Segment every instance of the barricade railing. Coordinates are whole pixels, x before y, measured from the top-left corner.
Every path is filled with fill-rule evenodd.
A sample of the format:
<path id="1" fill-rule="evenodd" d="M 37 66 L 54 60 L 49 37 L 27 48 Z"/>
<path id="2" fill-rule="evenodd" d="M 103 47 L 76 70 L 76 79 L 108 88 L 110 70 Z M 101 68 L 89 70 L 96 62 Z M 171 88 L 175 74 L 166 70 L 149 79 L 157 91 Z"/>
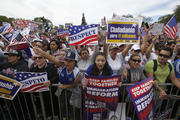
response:
<path id="1" fill-rule="evenodd" d="M 39 93 L 23 93 L 19 92 L 16 97 L 12 101 L 0 98 L 0 120 L 83 120 L 83 96 L 82 91 L 78 91 L 70 89 L 61 91 L 60 89 L 56 90 L 58 86 L 58 84 L 54 84 L 50 86 L 50 91 Z M 179 101 L 180 99 L 179 94 L 180 96 L 180 91 L 170 83 L 161 83 L 160 86 L 166 86 L 167 97 L 159 103 L 160 108 L 156 111 L 159 116 L 166 117 L 170 119 L 174 119 L 177 118 L 178 113 L 180 113 Z M 133 107 L 132 103 L 129 98 L 125 88 L 133 84 L 129 83 L 124 83 L 121 87 L 120 95 L 119 104 L 123 106 L 124 105 L 126 110 L 125 110 L 125 114 L 126 118 L 132 119 L 130 120 L 136 120 L 137 116 L 134 108 Z M 77 96 L 72 97 L 72 95 L 77 93 Z M 124 108 L 124 107 L 119 111 L 124 112 Z M 79 86 L 81 90 L 82 90 L 81 85 L 79 82 Z M 121 113 L 122 116 L 124 113 Z"/>

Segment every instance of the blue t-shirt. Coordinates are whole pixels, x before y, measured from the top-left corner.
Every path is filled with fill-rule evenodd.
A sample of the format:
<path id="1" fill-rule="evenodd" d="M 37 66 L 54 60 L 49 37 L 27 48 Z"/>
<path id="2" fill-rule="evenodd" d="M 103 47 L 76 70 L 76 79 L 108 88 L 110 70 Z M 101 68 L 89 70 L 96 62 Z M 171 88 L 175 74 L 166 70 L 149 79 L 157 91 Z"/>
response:
<path id="1" fill-rule="evenodd" d="M 173 63 L 175 70 L 175 74 L 177 78 L 180 78 L 180 59 L 178 59 Z"/>
<path id="2" fill-rule="evenodd" d="M 78 76 L 79 74 L 79 69 L 76 67 L 75 66 L 71 73 L 68 73 L 66 67 L 64 68 L 63 69 L 59 71 L 59 82 L 62 84 L 70 84 L 74 83 L 74 82 Z"/>
<path id="3" fill-rule="evenodd" d="M 94 64 L 91 64 L 86 71 L 86 73 L 85 74 L 90 76 L 91 75 L 90 71 L 91 72 L 93 65 Z M 109 65 L 110 72 L 110 76 L 113 75 L 113 71 L 111 67 Z M 103 77 L 102 73 L 101 72 L 99 76 Z"/>

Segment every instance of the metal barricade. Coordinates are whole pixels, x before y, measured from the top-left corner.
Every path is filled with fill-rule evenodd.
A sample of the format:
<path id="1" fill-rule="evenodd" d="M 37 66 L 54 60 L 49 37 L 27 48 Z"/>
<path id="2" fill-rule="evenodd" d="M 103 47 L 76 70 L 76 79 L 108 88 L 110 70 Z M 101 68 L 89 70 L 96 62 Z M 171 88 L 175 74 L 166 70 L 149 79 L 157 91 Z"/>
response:
<path id="1" fill-rule="evenodd" d="M 58 86 L 58 84 L 54 84 L 50 87 L 50 91 L 39 93 L 23 93 L 19 92 L 13 101 L 8 100 L 0 98 L 0 120 L 83 120 L 83 96 L 82 91 L 73 98 L 71 97 L 73 93 L 74 94 L 79 93 L 79 91 L 73 91 L 73 89 L 64 90 L 62 91 L 58 89 L 56 92 L 56 90 Z M 169 119 L 177 119 L 177 116 L 180 111 L 179 102 L 180 104 L 180 91 L 170 83 L 163 83 L 165 84 L 160 84 L 160 86 L 166 86 L 167 90 L 167 97 L 163 100 L 159 106 L 161 107 L 156 111 L 159 115 L 157 119 L 159 119 L 165 117 Z M 120 104 L 125 106 L 125 113 L 126 118 L 133 120 L 137 120 L 137 116 L 134 108 L 131 101 L 130 100 L 126 91 L 126 87 L 133 84 L 123 84 L 120 89 L 121 89 L 119 101 L 119 105 Z M 77 104 L 72 102 L 76 101 L 77 103 L 77 100 L 81 100 L 81 102 L 76 105 Z M 124 107 L 119 111 L 124 111 Z M 120 115 L 124 115 L 124 113 L 120 113 Z"/>

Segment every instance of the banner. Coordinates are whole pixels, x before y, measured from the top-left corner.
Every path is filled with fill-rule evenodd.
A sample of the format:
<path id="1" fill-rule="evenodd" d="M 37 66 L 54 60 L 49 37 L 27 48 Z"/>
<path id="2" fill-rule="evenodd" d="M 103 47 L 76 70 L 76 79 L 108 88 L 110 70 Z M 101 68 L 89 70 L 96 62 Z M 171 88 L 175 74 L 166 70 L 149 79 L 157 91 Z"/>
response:
<path id="1" fill-rule="evenodd" d="M 23 86 L 22 87 L 21 92 L 38 92 L 49 91 L 49 87 L 45 86 L 44 87 L 44 82 L 47 81 L 48 81 L 47 78 L 47 73 L 45 72 L 41 73 L 25 72 L 17 72 L 16 75 L 16 80 L 22 83 Z"/>
<path id="2" fill-rule="evenodd" d="M 17 29 L 22 29 L 29 26 L 29 22 L 31 22 L 29 20 L 19 19 L 15 19 L 17 20 L 13 21 L 14 27 L 17 31 Z"/>
<path id="3" fill-rule="evenodd" d="M 71 23 L 65 23 L 65 29 L 67 29 L 71 26 L 73 26 L 73 24 Z"/>
<path id="4" fill-rule="evenodd" d="M 2 75 L 0 75 L 0 98 L 5 98 L 6 99 L 13 100 L 13 99 L 21 88 L 22 86 L 22 84 L 21 83 L 10 78 L 6 77 Z"/>
<path id="5" fill-rule="evenodd" d="M 138 31 L 140 27 L 141 23 L 141 19 L 139 18 L 126 18 L 122 17 L 120 18 L 118 19 L 120 20 L 114 20 L 108 21 L 108 30 L 107 41 L 105 42 L 109 43 L 113 43 L 130 44 L 139 44 L 139 40 Z"/>
<path id="6" fill-rule="evenodd" d="M 13 29 L 10 24 L 11 23 L 3 22 L 3 26 L 0 27 L 0 34 L 2 38 L 3 38 L 8 42 L 10 42 L 12 38 L 12 33 L 10 32 L 13 32 Z"/>
<path id="7" fill-rule="evenodd" d="M 120 76 L 102 77 L 98 77 L 86 76 L 86 79 L 88 79 L 88 84 L 84 91 L 84 120 L 94 120 L 100 118 L 98 117 L 102 117 L 104 120 L 107 116 L 107 112 L 108 110 L 115 111 L 117 107 L 119 94 L 120 93 L 119 88 L 117 85 L 120 81 Z"/>
<path id="8" fill-rule="evenodd" d="M 151 77 L 147 79 L 137 83 L 133 85 L 126 88 L 126 90 L 127 90 L 132 102 L 133 102 L 137 115 L 139 119 L 140 120 L 152 120 L 153 118 L 153 106 L 154 102 L 153 97 L 153 87 L 152 83 L 154 79 L 155 78 Z"/>
<path id="9" fill-rule="evenodd" d="M 59 28 L 57 32 L 57 36 L 60 37 L 64 37 L 69 36 L 69 31 L 64 29 Z"/>
<path id="10" fill-rule="evenodd" d="M 98 26 L 100 25 L 96 24 L 91 24 L 93 25 L 84 25 L 74 26 L 70 26 L 68 30 L 69 30 L 70 38 L 69 45 L 75 45 L 73 46 L 80 45 L 98 45 Z"/>

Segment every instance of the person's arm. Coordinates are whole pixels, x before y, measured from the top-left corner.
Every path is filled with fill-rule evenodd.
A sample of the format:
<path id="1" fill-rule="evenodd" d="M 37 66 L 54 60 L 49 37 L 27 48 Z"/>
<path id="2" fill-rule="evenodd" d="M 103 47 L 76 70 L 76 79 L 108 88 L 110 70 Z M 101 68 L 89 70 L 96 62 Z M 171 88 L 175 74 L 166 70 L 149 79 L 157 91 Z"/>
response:
<path id="1" fill-rule="evenodd" d="M 74 47 L 76 46 L 70 46 L 71 51 L 72 51 L 76 54 L 77 58 L 77 62 L 78 61 L 82 58 L 81 57 L 77 51 L 78 50 Z"/>
<path id="2" fill-rule="evenodd" d="M 61 61 L 54 56 L 53 56 L 42 50 L 40 48 L 34 47 L 33 49 L 35 53 L 36 54 L 41 56 L 45 58 L 54 63 L 55 63 L 55 65 L 59 66 L 59 67 L 63 65 L 63 61 Z"/>
<path id="3" fill-rule="evenodd" d="M 146 48 L 147 39 L 148 39 L 149 30 L 146 26 L 145 24 L 144 27 L 146 33 L 144 37 L 144 39 L 141 45 L 141 52 L 144 52 L 142 53 L 143 55 Z"/>
<path id="4" fill-rule="evenodd" d="M 128 52 L 131 48 L 133 45 L 134 44 L 128 44 L 128 46 L 127 44 L 125 48 L 122 52 L 123 59 L 124 57 L 125 59 L 125 55 L 126 56 Z"/>
<path id="5" fill-rule="evenodd" d="M 107 57 L 109 49 L 108 48 L 108 44 L 106 44 L 106 41 L 107 31 L 103 37 L 103 51 Z"/>
<path id="6" fill-rule="evenodd" d="M 149 59 L 150 58 L 150 54 L 154 45 L 155 45 L 156 41 L 156 40 L 158 37 L 159 36 L 155 36 L 152 40 L 152 42 L 148 48 L 147 47 L 146 54 L 146 58 Z"/>
<path id="7" fill-rule="evenodd" d="M 80 73 L 76 79 L 75 79 L 74 83 L 70 84 L 61 84 L 60 83 L 59 88 L 64 89 L 71 88 L 77 85 L 80 79 Z"/>
<path id="8" fill-rule="evenodd" d="M 165 97 L 167 95 L 165 91 L 161 88 L 159 86 L 157 82 L 158 81 L 153 81 L 152 83 L 153 85 L 159 92 L 160 93 L 159 96 L 161 98 Z"/>
<path id="9" fill-rule="evenodd" d="M 170 78 L 172 82 L 176 87 L 180 88 L 180 78 L 176 78 L 175 73 L 172 71 L 171 70 L 170 77 Z"/>
<path id="10" fill-rule="evenodd" d="M 91 56 L 90 57 L 91 60 L 93 61 L 95 58 L 96 53 L 99 52 L 99 46 L 95 45 L 94 44 L 93 50 L 94 50 Z"/>
<path id="11" fill-rule="evenodd" d="M 154 67 L 153 61 L 150 61 L 146 63 L 145 66 L 146 77 L 148 78 L 153 76 L 154 75 L 153 70 L 153 65 Z"/>

